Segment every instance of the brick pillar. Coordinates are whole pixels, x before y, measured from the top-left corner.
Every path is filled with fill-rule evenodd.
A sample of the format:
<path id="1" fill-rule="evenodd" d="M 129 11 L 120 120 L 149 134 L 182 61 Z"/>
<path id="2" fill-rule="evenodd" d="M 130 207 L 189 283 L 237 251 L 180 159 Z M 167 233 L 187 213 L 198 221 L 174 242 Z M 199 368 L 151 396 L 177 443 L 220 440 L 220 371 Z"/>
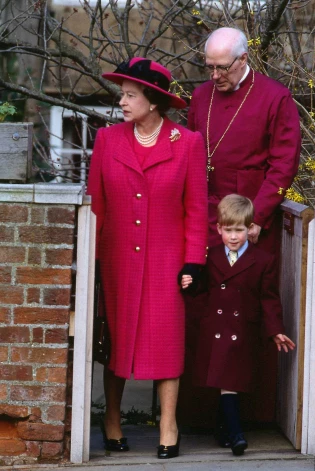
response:
<path id="1" fill-rule="evenodd" d="M 83 185 L 36 184 L 32 185 L 0 185 L 0 461 L 5 464 L 34 462 L 42 460 L 60 459 L 64 454 L 69 339 L 68 335 L 71 293 L 71 268 L 75 258 L 76 205 L 82 204 Z"/>

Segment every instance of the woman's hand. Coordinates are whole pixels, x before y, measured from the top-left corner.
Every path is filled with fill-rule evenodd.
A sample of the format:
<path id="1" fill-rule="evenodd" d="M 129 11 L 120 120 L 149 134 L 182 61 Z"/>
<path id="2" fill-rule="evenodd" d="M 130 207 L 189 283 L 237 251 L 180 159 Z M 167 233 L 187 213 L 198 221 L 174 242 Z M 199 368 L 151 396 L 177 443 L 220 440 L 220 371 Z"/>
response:
<path id="1" fill-rule="evenodd" d="M 276 343 L 278 351 L 280 352 L 282 348 L 286 353 L 290 350 L 288 349 L 293 350 L 295 347 L 296 346 L 292 340 L 285 335 L 283 334 L 279 334 L 272 336 L 273 341 Z"/>
<path id="2" fill-rule="evenodd" d="M 193 279 L 190 275 L 183 275 L 181 281 L 181 285 L 182 289 L 184 289 L 188 288 L 191 283 L 192 283 Z"/>

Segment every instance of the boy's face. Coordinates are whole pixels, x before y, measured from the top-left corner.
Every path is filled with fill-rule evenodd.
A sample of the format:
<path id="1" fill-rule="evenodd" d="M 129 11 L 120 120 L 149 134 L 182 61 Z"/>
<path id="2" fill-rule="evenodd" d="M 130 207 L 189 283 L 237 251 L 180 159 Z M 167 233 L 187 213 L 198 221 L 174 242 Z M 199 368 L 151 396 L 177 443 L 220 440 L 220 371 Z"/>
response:
<path id="1" fill-rule="evenodd" d="M 252 223 L 248 228 L 244 225 L 240 224 L 236 224 L 228 226 L 224 225 L 217 224 L 217 229 L 222 238 L 223 243 L 231 250 L 236 251 L 240 249 L 244 244 L 248 238 L 248 233 L 252 226 Z"/>

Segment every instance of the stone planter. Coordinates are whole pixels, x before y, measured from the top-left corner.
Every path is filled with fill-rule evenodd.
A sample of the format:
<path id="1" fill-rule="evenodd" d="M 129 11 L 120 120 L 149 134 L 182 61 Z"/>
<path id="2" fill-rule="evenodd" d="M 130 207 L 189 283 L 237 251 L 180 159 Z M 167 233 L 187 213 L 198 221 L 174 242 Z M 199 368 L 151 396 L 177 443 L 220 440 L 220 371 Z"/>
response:
<path id="1" fill-rule="evenodd" d="M 0 182 L 25 183 L 30 178 L 32 167 L 32 149 L 33 127 L 33 123 L 0 123 Z"/>

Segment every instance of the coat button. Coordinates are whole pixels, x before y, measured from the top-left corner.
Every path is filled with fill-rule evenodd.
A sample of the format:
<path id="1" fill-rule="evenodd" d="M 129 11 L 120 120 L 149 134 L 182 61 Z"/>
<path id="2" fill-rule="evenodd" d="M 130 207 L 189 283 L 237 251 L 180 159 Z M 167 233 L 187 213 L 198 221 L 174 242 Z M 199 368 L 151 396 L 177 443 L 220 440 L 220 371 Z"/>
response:
<path id="1" fill-rule="evenodd" d="M 239 316 L 239 312 L 238 311 L 234 311 L 234 316 Z"/>
<path id="2" fill-rule="evenodd" d="M 136 195 L 137 200 L 138 198 L 139 200 L 142 196 L 142 194 L 138 193 Z"/>
<path id="3" fill-rule="evenodd" d="M 225 284 L 221 284 L 221 289 L 225 289 L 226 287 L 226 285 Z"/>
<path id="4" fill-rule="evenodd" d="M 223 313 L 222 309 L 218 309 L 217 312 L 218 314 L 222 314 Z"/>
<path id="5" fill-rule="evenodd" d="M 141 223 L 141 221 L 140 220 L 136 220 L 135 223 L 138 227 Z"/>
<path id="6" fill-rule="evenodd" d="M 233 341 L 237 340 L 237 336 L 236 335 L 232 335 L 231 338 Z"/>
<path id="7" fill-rule="evenodd" d="M 140 251 L 140 247 L 138 245 L 136 248 L 135 246 L 135 251 L 138 252 Z"/>
<path id="8" fill-rule="evenodd" d="M 220 333 L 216 333 L 218 334 L 215 334 L 215 338 L 219 339 L 221 337 Z"/>

